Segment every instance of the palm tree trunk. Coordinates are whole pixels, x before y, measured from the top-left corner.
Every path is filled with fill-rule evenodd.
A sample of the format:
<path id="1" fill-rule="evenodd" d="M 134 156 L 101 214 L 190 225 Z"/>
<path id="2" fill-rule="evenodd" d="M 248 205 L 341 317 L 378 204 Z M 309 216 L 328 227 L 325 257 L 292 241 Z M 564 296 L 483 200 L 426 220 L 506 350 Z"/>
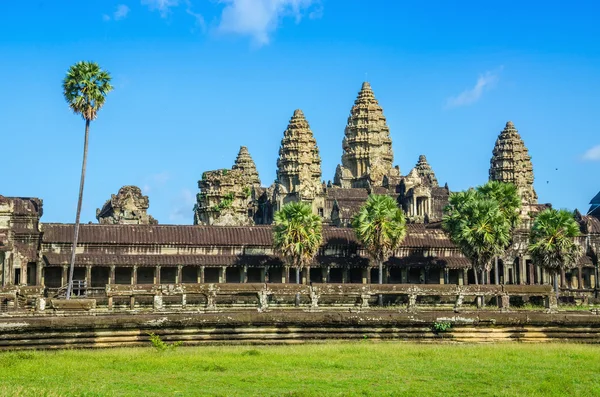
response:
<path id="1" fill-rule="evenodd" d="M 378 282 L 380 285 L 383 284 L 383 262 L 382 260 L 378 260 L 378 265 L 379 271 L 378 278 Z M 379 294 L 378 297 L 378 304 L 379 306 L 383 306 L 383 294 Z"/>
<path id="2" fill-rule="evenodd" d="M 477 269 L 473 268 L 474 274 L 474 280 L 476 285 L 480 284 L 479 283 L 478 280 L 478 276 Z"/>
<path id="3" fill-rule="evenodd" d="M 558 280 L 558 272 L 556 271 L 553 272 L 554 280 L 554 287 L 556 295 L 557 303 L 558 306 L 559 295 Z"/>
<path id="4" fill-rule="evenodd" d="M 296 283 L 299 284 L 301 283 L 300 276 L 300 267 L 298 266 L 296 266 Z M 299 293 L 296 293 L 295 298 L 295 306 L 299 306 L 300 302 L 300 297 Z"/>
<path id="5" fill-rule="evenodd" d="M 72 249 L 68 282 L 68 286 L 67 290 L 66 299 L 70 299 L 73 287 L 74 264 L 75 262 L 76 250 L 79 234 L 80 218 L 84 186 L 86 169 L 87 156 L 88 148 L 89 132 L 90 120 L 86 120 L 85 129 L 84 148 L 80 184 L 76 216 Z"/>

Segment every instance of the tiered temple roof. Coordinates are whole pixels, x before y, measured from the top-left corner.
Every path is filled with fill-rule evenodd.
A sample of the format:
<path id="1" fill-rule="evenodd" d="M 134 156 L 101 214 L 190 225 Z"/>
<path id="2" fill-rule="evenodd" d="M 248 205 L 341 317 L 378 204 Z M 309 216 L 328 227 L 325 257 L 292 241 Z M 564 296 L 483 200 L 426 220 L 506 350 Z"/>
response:
<path id="1" fill-rule="evenodd" d="M 140 187 L 130 185 L 121 187 L 117 195 L 112 194 L 110 199 L 106 201 L 102 208 L 96 210 L 96 217 L 101 224 L 157 224 L 158 222 L 151 216 L 147 212 L 149 205 L 149 197 L 142 194 Z"/>
<path id="2" fill-rule="evenodd" d="M 537 203 L 537 195 L 533 187 L 534 176 L 531 158 L 525 145 L 512 121 L 508 121 L 504 129 L 497 138 L 490 163 L 489 179 L 493 181 L 509 182 L 515 184 L 524 203 L 529 204 L 533 204 Z"/>
<path id="3" fill-rule="evenodd" d="M 414 169 L 419 176 L 431 186 L 435 187 L 439 186 L 437 179 L 434 172 L 429 164 L 426 159 L 425 155 L 420 155 L 417 163 Z"/>
<path id="4" fill-rule="evenodd" d="M 260 180 L 258 172 L 255 163 L 250 155 L 246 146 L 241 146 L 232 169 L 240 169 L 245 179 L 245 182 L 249 185 L 256 186 L 260 186 Z"/>
<path id="5" fill-rule="evenodd" d="M 384 178 L 390 179 L 399 176 L 399 170 L 394 168 L 392 164 L 393 160 L 392 143 L 390 136 L 390 131 L 383 110 L 376 99 L 369 83 L 364 82 L 348 118 L 343 146 L 342 164 L 337 167 L 334 183 L 344 188 L 355 187 L 380 186 L 384 185 Z"/>
<path id="6" fill-rule="evenodd" d="M 310 198 L 315 196 L 321 188 L 321 160 L 317 144 L 309 125 L 302 111 L 298 108 L 294 113 L 284 134 L 279 151 L 279 157 L 277 161 L 277 182 L 279 186 L 283 187 L 286 193 L 298 193 L 304 198 Z"/>

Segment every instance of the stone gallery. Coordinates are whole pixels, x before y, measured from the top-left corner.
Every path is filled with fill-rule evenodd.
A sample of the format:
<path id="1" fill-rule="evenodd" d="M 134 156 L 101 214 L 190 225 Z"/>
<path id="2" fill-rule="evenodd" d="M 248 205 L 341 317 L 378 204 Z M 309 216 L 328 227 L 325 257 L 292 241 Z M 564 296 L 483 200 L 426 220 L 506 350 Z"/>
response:
<path id="1" fill-rule="evenodd" d="M 400 247 L 384 265 L 383 284 L 444 284 L 467 286 L 475 281 L 469 261 L 449 239 L 441 227 L 442 214 L 450 193 L 448 185 L 440 185 L 425 155 L 415 156 L 416 166 L 404 175 L 394 164 L 390 131 L 382 110 L 369 84 L 365 81 L 350 111 L 342 142 L 342 157 L 331 182 L 322 181 L 321 155 L 307 119 L 301 110 L 295 110 L 282 137 L 277 164 L 277 178 L 269 187 L 262 185 L 254 162 L 247 148 L 242 145 L 232 168 L 204 172 L 198 184 L 197 202 L 193 209 L 194 225 L 161 225 L 148 213 L 149 200 L 136 186 L 124 186 L 96 211 L 98 223 L 81 225 L 74 272 L 75 293 L 94 297 L 112 307 L 114 291 L 127 290 L 131 308 L 144 303 L 144 299 L 134 300 L 133 290 L 157 291 L 212 284 L 266 283 L 270 285 L 299 283 L 306 285 L 319 283 L 368 285 L 378 279 L 378 269 L 361 247 L 348 223 L 371 193 L 391 195 L 406 214 L 408 235 Z M 41 223 L 42 199 L 0 196 L 0 279 L 5 295 L 0 294 L 0 308 L 12 303 L 8 294 L 11 287 L 18 287 L 21 295 L 13 294 L 17 304 L 30 305 L 33 298 L 59 296 L 67 282 L 74 224 Z M 527 254 L 528 235 L 533 215 L 550 205 L 537 203 L 531 157 L 515 125 L 508 121 L 493 146 L 489 172 L 489 180 L 515 183 L 522 201 L 521 225 L 514 233 L 512 244 L 497 261 L 486 279 L 492 285 L 548 285 L 551 279 L 546 271 L 533 265 Z M 274 213 L 288 202 L 305 201 L 324 222 L 323 245 L 313 264 L 301 270 L 301 279 L 274 253 L 271 225 Z M 598 287 L 598 255 L 600 251 L 600 192 L 592 201 L 588 215 L 575 214 L 582 230 L 579 240 L 585 251 L 577 267 L 561 276 L 560 293 L 566 297 L 593 296 Z"/>

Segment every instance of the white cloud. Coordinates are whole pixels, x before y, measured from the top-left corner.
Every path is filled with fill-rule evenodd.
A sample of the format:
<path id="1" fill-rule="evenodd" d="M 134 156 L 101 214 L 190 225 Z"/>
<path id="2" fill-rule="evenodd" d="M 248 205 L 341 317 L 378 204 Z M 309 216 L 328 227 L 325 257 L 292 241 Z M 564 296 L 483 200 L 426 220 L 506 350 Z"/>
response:
<path id="1" fill-rule="evenodd" d="M 221 15 L 221 19 L 217 31 L 221 33 L 228 33 L 251 36 L 256 45 L 262 46 L 269 43 L 271 34 L 277 29 L 278 25 L 283 18 L 289 16 L 293 17 L 298 24 L 306 12 L 310 12 L 309 16 L 313 18 L 319 17 L 322 12 L 319 0 L 219 0 L 226 5 Z M 317 10 L 309 11 L 314 6 L 318 6 Z"/>
<path id="2" fill-rule="evenodd" d="M 589 161 L 600 161 L 600 145 L 596 145 L 585 152 L 583 156 L 583 159 Z"/>
<path id="3" fill-rule="evenodd" d="M 107 22 L 112 20 L 117 21 L 121 20 L 126 18 L 130 11 L 129 7 L 123 4 L 119 4 L 116 8 L 112 15 L 103 14 L 102 19 L 103 17 L 103 21 Z"/>
<path id="4" fill-rule="evenodd" d="M 184 221 L 188 222 L 193 219 L 193 207 L 196 202 L 196 199 L 193 193 L 188 189 L 182 189 L 179 195 L 174 199 L 175 205 L 172 211 L 169 215 L 169 220 L 173 222 Z"/>
<path id="5" fill-rule="evenodd" d="M 164 171 L 159 173 L 148 176 L 144 178 L 144 185 L 143 183 L 142 191 L 146 194 L 158 187 L 162 187 L 166 182 L 170 180 L 171 176 L 167 171 Z"/>
<path id="6" fill-rule="evenodd" d="M 179 0 L 141 0 L 141 4 L 148 6 L 152 10 L 160 11 L 159 12 L 163 18 L 167 17 L 169 13 L 171 8 L 179 5 Z"/>
<path id="7" fill-rule="evenodd" d="M 114 20 L 117 21 L 126 18 L 130 11 L 129 7 L 123 4 L 119 4 L 121 5 L 118 5 L 116 10 L 113 15 Z"/>
<path id="8" fill-rule="evenodd" d="M 499 79 L 499 73 L 502 69 L 502 66 L 495 71 L 488 71 L 484 74 L 479 76 L 474 87 L 466 90 L 454 97 L 448 98 L 446 104 L 446 108 L 451 108 L 469 105 L 478 101 L 486 90 L 488 90 L 494 86 Z"/>

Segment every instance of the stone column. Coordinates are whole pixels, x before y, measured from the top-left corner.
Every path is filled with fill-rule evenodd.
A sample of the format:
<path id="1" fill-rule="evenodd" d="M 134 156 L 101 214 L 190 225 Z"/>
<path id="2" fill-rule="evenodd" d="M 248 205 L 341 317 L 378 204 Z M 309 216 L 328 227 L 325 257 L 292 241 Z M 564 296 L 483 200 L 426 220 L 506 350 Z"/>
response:
<path id="1" fill-rule="evenodd" d="M 578 289 L 578 280 L 575 269 L 572 269 L 571 274 L 571 283 L 570 288 L 573 289 Z"/>
<path id="2" fill-rule="evenodd" d="M 499 285 L 500 284 L 499 279 L 499 267 L 498 269 L 499 264 L 498 257 L 495 257 L 494 264 L 494 271 L 495 281 L 495 285 Z"/>
<path id="3" fill-rule="evenodd" d="M 348 283 L 348 269 L 344 267 L 343 269 L 342 267 L 342 283 L 344 284 Z"/>
<path id="4" fill-rule="evenodd" d="M 289 283 L 289 266 L 284 266 L 282 269 L 282 283 Z"/>
<path id="5" fill-rule="evenodd" d="M 115 284 L 115 265 L 111 265 L 110 268 L 109 279 L 109 283 L 111 284 Z"/>
<path id="6" fill-rule="evenodd" d="M 584 287 L 582 272 L 582 267 L 578 267 L 578 285 L 579 289 L 583 289 Z"/>
<path id="7" fill-rule="evenodd" d="M 595 274 L 594 272 L 590 272 L 590 288 L 595 288 L 596 283 L 595 282 Z"/>
<path id="8" fill-rule="evenodd" d="M 177 267 L 177 271 L 176 275 L 175 284 L 181 284 L 182 282 L 182 265 L 178 265 Z"/>
<path id="9" fill-rule="evenodd" d="M 63 265 L 63 267 L 61 277 L 61 284 L 62 286 L 66 286 L 68 282 L 68 274 L 69 266 L 65 265 Z"/>
<path id="10" fill-rule="evenodd" d="M 269 281 L 269 276 L 268 271 L 269 267 L 267 266 L 262 268 L 261 269 L 261 283 L 268 283 Z"/>
<path id="11" fill-rule="evenodd" d="M 372 269 L 371 267 L 368 267 L 366 268 L 367 272 L 367 284 L 371 284 L 372 283 L 372 279 L 371 275 Z"/>
<path id="12" fill-rule="evenodd" d="M 42 266 L 41 262 L 38 261 L 36 264 L 36 277 L 35 284 L 38 286 L 43 286 L 42 279 Z"/>
<path id="13" fill-rule="evenodd" d="M 323 283 L 327 283 L 328 281 L 328 272 L 329 266 L 323 266 L 325 267 L 321 267 L 321 282 Z"/>
<path id="14" fill-rule="evenodd" d="M 367 280 L 368 278 L 367 276 L 368 270 L 367 268 L 363 268 L 362 270 L 361 268 L 362 278 L 362 284 L 367 284 Z"/>
<path id="15" fill-rule="evenodd" d="M 137 279 L 137 275 L 138 267 L 139 266 L 135 265 L 132 268 L 132 274 L 131 281 L 132 285 L 136 285 L 138 283 Z"/>
<path id="16" fill-rule="evenodd" d="M 301 284 L 308 284 L 310 281 L 310 266 L 306 266 L 306 267 L 302 269 L 301 274 Z"/>
<path id="17" fill-rule="evenodd" d="M 247 265 L 244 265 L 240 270 L 240 283 L 247 283 Z"/>
<path id="18" fill-rule="evenodd" d="M 439 283 L 440 285 L 444 285 L 446 280 L 445 279 L 446 269 L 442 268 L 440 268 L 439 271 Z"/>
<path id="19" fill-rule="evenodd" d="M 205 271 L 205 267 L 203 266 L 201 266 L 197 268 L 197 283 L 204 283 L 205 281 L 205 277 L 204 275 Z"/>
<path id="20" fill-rule="evenodd" d="M 40 283 L 39 285 L 43 287 L 45 286 L 45 267 L 40 264 Z"/>
<path id="21" fill-rule="evenodd" d="M 527 268 L 526 263 L 523 256 L 519 256 L 520 279 L 520 283 L 521 285 L 525 285 L 527 280 Z"/>
<path id="22" fill-rule="evenodd" d="M 160 275 L 161 271 L 161 267 L 162 266 L 158 265 L 155 267 L 154 284 L 159 284 L 161 283 L 161 279 Z"/>
<path id="23" fill-rule="evenodd" d="M 468 273 L 468 269 L 464 269 L 463 272 L 463 285 L 469 285 Z"/>
<path id="24" fill-rule="evenodd" d="M 86 268 L 86 272 L 85 279 L 86 285 L 88 288 L 91 287 L 91 279 L 92 267 L 91 265 L 87 265 Z"/>
<path id="25" fill-rule="evenodd" d="M 219 270 L 219 283 L 225 283 L 226 281 L 226 267 L 221 267 Z"/>

